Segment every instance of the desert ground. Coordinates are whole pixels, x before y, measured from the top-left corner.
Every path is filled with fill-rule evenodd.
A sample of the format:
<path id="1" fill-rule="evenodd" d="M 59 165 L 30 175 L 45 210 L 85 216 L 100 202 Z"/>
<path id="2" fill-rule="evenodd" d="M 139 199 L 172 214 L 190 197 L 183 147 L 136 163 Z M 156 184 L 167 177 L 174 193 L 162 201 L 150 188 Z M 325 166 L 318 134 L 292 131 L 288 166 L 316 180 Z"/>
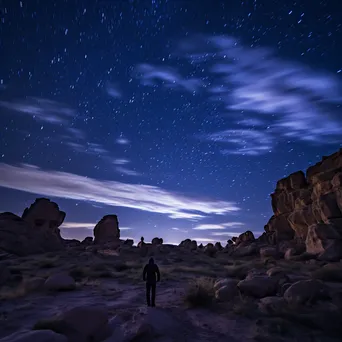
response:
<path id="1" fill-rule="evenodd" d="M 26 257 L 8 257 L 0 263 L 1 280 L 7 279 L 6 285 L 1 287 L 0 341 L 205 341 L 341 341 L 342 331 L 341 321 L 342 289 L 342 262 L 329 264 L 312 259 L 306 260 L 290 260 L 256 257 L 233 258 L 223 252 L 211 257 L 199 251 L 191 251 L 175 246 L 150 247 L 149 255 L 142 256 L 138 247 L 121 248 L 119 252 L 107 250 L 92 252 L 80 247 L 74 247 L 62 252 L 54 252 Z M 146 307 L 145 287 L 142 277 L 143 266 L 152 254 L 161 271 L 161 280 L 157 285 L 156 308 Z M 285 289 L 295 283 L 304 285 L 285 297 Z M 72 308 L 79 310 L 64 317 Z M 224 287 L 217 283 L 223 278 Z M 90 322 L 86 321 L 88 314 L 92 317 Z M 239 282 L 245 278 L 246 285 Z"/>

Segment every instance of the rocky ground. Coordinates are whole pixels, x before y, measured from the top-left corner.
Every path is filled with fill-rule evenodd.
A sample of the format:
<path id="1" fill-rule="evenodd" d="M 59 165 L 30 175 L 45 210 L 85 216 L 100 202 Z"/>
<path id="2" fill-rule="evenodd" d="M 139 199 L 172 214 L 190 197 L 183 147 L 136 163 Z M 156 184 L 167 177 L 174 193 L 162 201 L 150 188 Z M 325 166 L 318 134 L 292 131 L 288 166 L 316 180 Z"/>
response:
<path id="1" fill-rule="evenodd" d="M 237 259 L 221 251 L 212 257 L 200 252 L 177 247 L 150 248 L 149 255 L 153 255 L 160 268 L 162 279 L 157 288 L 157 308 L 147 308 L 145 304 L 144 284 L 141 278 L 143 265 L 147 262 L 149 256 L 141 256 L 141 249 L 134 247 L 121 248 L 120 252 L 99 251 L 95 253 L 79 245 L 64 251 L 22 257 L 6 256 L 0 263 L 0 277 L 2 284 L 0 292 L 0 341 L 195 341 L 341 341 L 342 331 L 342 262 L 329 263 L 312 259 L 296 261 L 255 256 Z"/>

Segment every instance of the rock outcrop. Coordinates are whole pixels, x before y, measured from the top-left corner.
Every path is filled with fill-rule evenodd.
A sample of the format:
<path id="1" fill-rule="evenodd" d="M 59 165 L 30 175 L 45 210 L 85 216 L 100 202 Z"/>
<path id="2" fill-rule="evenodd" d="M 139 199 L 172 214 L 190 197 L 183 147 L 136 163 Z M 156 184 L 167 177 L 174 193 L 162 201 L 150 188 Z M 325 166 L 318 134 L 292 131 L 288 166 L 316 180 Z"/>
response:
<path id="1" fill-rule="evenodd" d="M 117 217 L 117 215 L 106 215 L 97 223 L 94 229 L 94 244 L 112 244 L 110 243 L 119 244 L 120 242 L 120 234 L 119 223 Z"/>
<path id="2" fill-rule="evenodd" d="M 33 204 L 28 208 L 25 209 L 22 215 L 22 219 L 27 222 L 33 227 L 42 230 L 50 232 L 60 237 L 60 232 L 59 227 L 63 222 L 67 213 L 59 210 L 59 206 L 55 203 L 46 198 L 37 198 Z"/>
<path id="3" fill-rule="evenodd" d="M 156 238 L 153 238 L 151 243 L 153 244 L 151 245 L 159 245 L 163 244 L 163 239 L 161 238 L 155 237 Z"/>
<path id="4" fill-rule="evenodd" d="M 265 230 L 270 242 L 277 243 L 288 240 L 295 240 L 305 242 L 307 253 L 316 254 L 320 259 L 334 261 L 342 258 L 342 149 L 341 150 L 327 157 L 323 157 L 321 162 L 308 168 L 305 175 L 302 171 L 296 172 L 278 181 L 274 192 L 271 196 L 272 200 L 272 207 L 274 214 L 266 225 Z"/>
<path id="5" fill-rule="evenodd" d="M 65 217 L 65 213 L 60 210 L 57 204 L 47 199 L 41 198 L 35 201 L 30 207 L 25 209 L 22 218 L 16 215 L 8 212 L 0 213 L 0 249 L 8 253 L 21 256 L 59 250 L 64 249 L 64 241 L 60 235 L 59 227 L 62 223 Z"/>
<path id="6" fill-rule="evenodd" d="M 196 250 L 197 248 L 197 242 L 196 240 L 186 239 L 180 242 L 179 247 L 184 247 L 185 249 L 192 250 Z"/>

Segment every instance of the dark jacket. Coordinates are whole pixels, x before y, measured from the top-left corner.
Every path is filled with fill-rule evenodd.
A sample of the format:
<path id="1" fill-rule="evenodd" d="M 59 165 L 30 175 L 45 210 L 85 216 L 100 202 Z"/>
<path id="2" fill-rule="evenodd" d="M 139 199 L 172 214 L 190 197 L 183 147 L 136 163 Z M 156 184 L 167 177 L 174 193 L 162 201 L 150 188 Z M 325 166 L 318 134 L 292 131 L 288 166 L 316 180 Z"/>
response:
<path id="1" fill-rule="evenodd" d="M 146 281 L 151 284 L 155 284 L 157 282 L 155 281 L 160 281 L 160 274 L 158 266 L 154 263 L 154 259 L 150 257 L 149 262 L 149 263 L 145 265 L 143 272 L 143 280 Z"/>

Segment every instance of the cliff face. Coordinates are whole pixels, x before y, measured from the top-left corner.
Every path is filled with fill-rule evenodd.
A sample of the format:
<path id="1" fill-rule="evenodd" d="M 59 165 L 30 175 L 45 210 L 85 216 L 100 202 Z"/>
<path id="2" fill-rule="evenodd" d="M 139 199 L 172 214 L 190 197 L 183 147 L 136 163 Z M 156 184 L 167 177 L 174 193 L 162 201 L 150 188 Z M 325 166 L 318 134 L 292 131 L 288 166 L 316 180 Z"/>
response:
<path id="1" fill-rule="evenodd" d="M 296 172 L 278 181 L 274 193 L 271 194 L 272 202 L 272 206 L 274 214 L 266 225 L 265 230 L 272 238 L 273 242 L 277 243 L 286 240 L 296 239 L 305 242 L 307 252 L 320 255 L 325 259 L 335 259 L 342 258 L 342 148 L 339 151 L 327 157 L 323 157 L 321 162 L 308 168 L 305 175 L 302 171 Z"/>

